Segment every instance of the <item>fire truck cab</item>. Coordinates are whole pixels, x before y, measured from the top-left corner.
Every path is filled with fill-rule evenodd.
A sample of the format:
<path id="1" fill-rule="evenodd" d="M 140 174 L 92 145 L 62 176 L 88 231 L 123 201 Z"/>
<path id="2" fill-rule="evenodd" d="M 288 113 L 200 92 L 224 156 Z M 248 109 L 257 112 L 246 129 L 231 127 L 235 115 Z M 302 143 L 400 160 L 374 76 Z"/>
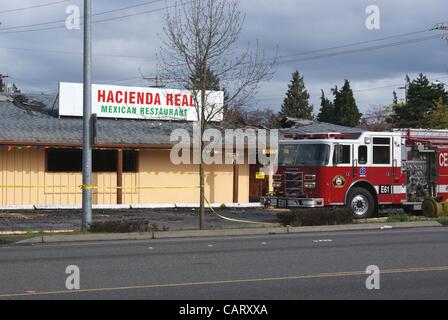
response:
<path id="1" fill-rule="evenodd" d="M 433 215 L 440 211 L 438 203 L 448 198 L 448 146 L 448 130 L 423 130 L 407 129 L 390 132 L 366 132 L 358 133 L 284 134 L 279 143 L 279 158 L 278 169 L 273 178 L 273 192 L 261 199 L 262 204 L 279 208 L 298 207 L 312 208 L 317 207 L 351 206 L 357 218 L 367 218 L 377 213 L 379 207 L 395 206 L 403 208 L 406 212 L 422 210 L 425 199 L 439 199 L 426 205 Z"/>

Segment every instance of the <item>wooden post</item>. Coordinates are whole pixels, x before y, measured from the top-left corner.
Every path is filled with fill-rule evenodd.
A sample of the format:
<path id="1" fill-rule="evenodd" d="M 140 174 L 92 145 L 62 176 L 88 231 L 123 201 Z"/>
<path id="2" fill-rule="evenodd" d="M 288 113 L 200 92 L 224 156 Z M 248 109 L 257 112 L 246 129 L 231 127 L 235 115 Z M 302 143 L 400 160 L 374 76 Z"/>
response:
<path id="1" fill-rule="evenodd" d="M 239 183 L 239 168 L 235 161 L 234 160 L 233 169 L 233 201 L 234 203 L 238 203 Z"/>
<path id="2" fill-rule="evenodd" d="M 123 204 L 123 191 L 121 187 L 123 187 L 123 149 L 121 148 L 117 150 L 117 199 L 117 204 Z"/>

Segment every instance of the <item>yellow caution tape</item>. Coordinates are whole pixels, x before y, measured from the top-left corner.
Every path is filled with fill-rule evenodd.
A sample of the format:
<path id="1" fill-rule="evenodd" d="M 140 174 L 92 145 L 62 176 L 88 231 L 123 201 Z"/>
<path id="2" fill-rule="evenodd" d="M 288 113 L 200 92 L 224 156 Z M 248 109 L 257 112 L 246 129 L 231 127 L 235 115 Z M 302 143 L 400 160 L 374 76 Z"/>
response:
<path id="1" fill-rule="evenodd" d="M 74 185 L 0 185 L 0 188 L 5 189 L 21 189 L 19 188 L 27 189 L 50 188 L 63 188 L 86 189 L 194 189 L 201 188 L 198 186 L 126 186 L 128 187 L 120 186 L 122 187 L 116 186 L 107 186 L 85 185 L 76 186 Z"/>
<path id="2" fill-rule="evenodd" d="M 99 186 L 87 184 L 85 185 L 76 186 L 72 185 L 0 185 L 0 189 L 40 189 L 53 188 L 60 189 L 64 188 L 81 189 L 85 189 L 89 190 L 96 189 L 96 190 L 113 189 L 129 190 L 136 189 L 199 189 L 199 186 L 137 186 L 127 187 L 105 186 Z"/>
<path id="3" fill-rule="evenodd" d="M 245 220 L 236 219 L 223 216 L 216 212 L 206 197 L 204 197 L 204 198 L 208 205 L 211 211 L 220 218 L 228 221 L 244 223 L 253 224 L 259 224 L 273 226 L 279 226 L 279 224 L 273 223 L 264 222 L 260 222 Z"/>
<path id="4" fill-rule="evenodd" d="M 86 185 L 82 185 L 78 187 L 81 189 L 119 189 L 123 190 L 130 189 L 196 189 L 200 187 L 198 186 L 133 186 L 129 187 L 117 186 L 106 186 Z"/>
<path id="5" fill-rule="evenodd" d="M 0 185 L 0 188 L 7 189 L 7 188 L 11 189 L 26 188 L 76 188 L 76 186 L 71 185 Z"/>

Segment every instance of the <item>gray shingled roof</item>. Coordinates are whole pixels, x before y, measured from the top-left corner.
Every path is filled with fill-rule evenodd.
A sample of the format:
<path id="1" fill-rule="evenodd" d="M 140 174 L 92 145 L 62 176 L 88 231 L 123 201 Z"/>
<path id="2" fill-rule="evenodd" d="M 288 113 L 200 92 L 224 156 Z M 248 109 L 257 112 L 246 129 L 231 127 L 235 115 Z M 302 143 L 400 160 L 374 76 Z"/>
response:
<path id="1" fill-rule="evenodd" d="M 46 143 L 75 144 L 82 144 L 82 119 L 74 117 L 58 117 L 58 103 L 56 95 L 42 95 L 26 95 L 23 100 L 22 96 L 13 100 L 8 97 L 1 96 L 0 103 L 0 142 Z M 170 139 L 171 132 L 179 127 L 192 132 L 192 122 L 180 121 L 175 121 L 107 119 L 102 118 L 97 121 L 97 144 L 102 145 L 164 145 L 171 144 Z M 352 133 L 361 133 L 363 129 L 346 127 L 327 123 L 314 122 L 308 125 L 298 126 L 282 130 L 281 133 L 322 133 L 329 132 Z"/>
<path id="2" fill-rule="evenodd" d="M 315 122 L 308 125 L 301 126 L 297 126 L 287 129 L 282 130 L 282 133 L 292 133 L 290 132 L 307 134 L 308 133 L 326 133 L 331 132 L 336 133 L 334 132 L 341 133 L 360 133 L 364 131 L 363 129 L 343 126 L 322 122 Z"/>
<path id="3" fill-rule="evenodd" d="M 6 99 L 0 100 L 0 141 L 4 143 L 10 141 L 18 142 L 49 143 L 82 143 L 82 118 L 58 117 L 58 104 L 55 96 L 47 95 L 26 95 L 27 101 L 21 101 L 17 99 L 13 102 Z M 183 128 L 191 131 L 192 122 L 141 120 L 130 120 L 98 119 L 97 130 L 98 144 L 103 145 L 107 144 L 122 145 L 130 144 L 157 145 L 170 144 L 170 133 L 177 128 Z"/>

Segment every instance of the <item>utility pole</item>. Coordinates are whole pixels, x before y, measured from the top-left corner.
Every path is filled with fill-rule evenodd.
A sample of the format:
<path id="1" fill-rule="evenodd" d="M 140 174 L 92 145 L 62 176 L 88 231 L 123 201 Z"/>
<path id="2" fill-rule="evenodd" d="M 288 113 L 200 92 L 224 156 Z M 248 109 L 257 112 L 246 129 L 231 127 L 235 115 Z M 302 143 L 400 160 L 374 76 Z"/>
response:
<path id="1" fill-rule="evenodd" d="M 83 70 L 84 74 L 83 85 L 83 156 L 83 177 L 82 204 L 83 211 L 82 228 L 84 230 L 89 230 L 92 222 L 92 189 L 89 188 L 92 182 L 92 153 L 91 140 L 92 88 L 92 39 L 91 16 L 91 0 L 84 0 L 84 63 Z"/>
<path id="2" fill-rule="evenodd" d="M 143 77 L 143 80 L 151 81 L 155 81 L 155 85 L 149 87 L 154 88 L 163 88 L 167 87 L 163 84 L 163 78 L 157 75 L 158 76 L 152 77 Z"/>
<path id="3" fill-rule="evenodd" d="M 405 80 L 406 82 L 404 87 L 400 87 L 397 89 L 404 89 L 405 91 L 405 102 L 407 105 L 408 98 L 408 94 L 410 82 L 410 79 L 408 75 L 406 75 Z"/>

